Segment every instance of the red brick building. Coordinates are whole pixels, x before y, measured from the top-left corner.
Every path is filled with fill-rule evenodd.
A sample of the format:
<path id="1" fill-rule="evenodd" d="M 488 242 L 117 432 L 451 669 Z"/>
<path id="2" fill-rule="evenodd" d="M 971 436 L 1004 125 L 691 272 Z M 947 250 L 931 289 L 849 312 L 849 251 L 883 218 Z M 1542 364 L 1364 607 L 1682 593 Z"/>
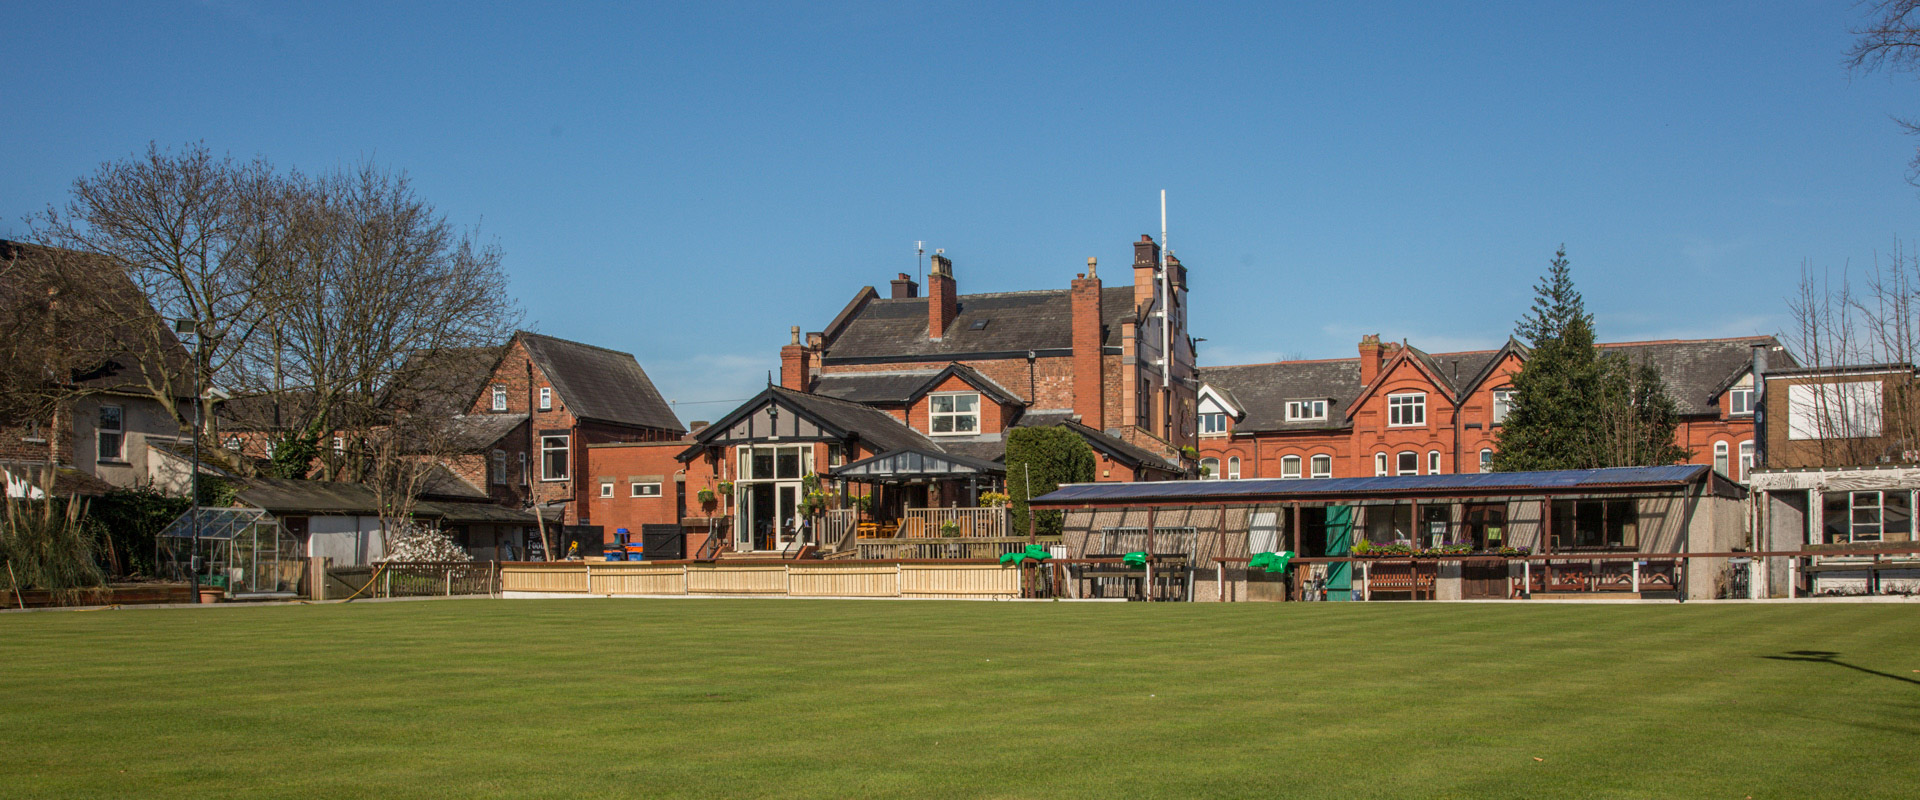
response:
<path id="1" fill-rule="evenodd" d="M 476 441 L 490 438 L 491 443 L 474 449 L 485 451 L 485 485 L 508 498 L 527 491 L 542 508 L 556 510 L 565 525 L 596 525 L 590 503 L 599 487 L 592 481 L 587 449 L 596 444 L 676 441 L 686 431 L 632 354 L 522 331 L 508 342 L 465 411 Z M 469 480 L 480 475 L 475 465 L 449 465 Z"/>
<path id="2" fill-rule="evenodd" d="M 1095 451 L 1098 480 L 1166 480 L 1187 473 L 1179 450 L 1196 442 L 1194 348 L 1186 327 L 1186 270 L 1146 237 L 1133 246 L 1132 284 L 1106 288 L 1094 260 L 1062 290 L 961 294 L 951 260 L 934 256 L 924 298 L 916 281 L 903 274 L 891 282 L 889 298 L 866 286 L 820 331 L 801 335 L 799 327 L 781 353 L 781 382 L 690 437 L 693 445 L 680 454 L 688 486 L 731 486 L 718 500 L 718 513 L 736 515 L 732 546 L 741 550 L 775 550 L 791 542 L 793 511 L 811 474 L 840 488 L 855 482 L 877 510 L 896 517 L 909 508 L 975 507 L 981 493 L 1003 486 L 1005 434 L 1014 427 L 1059 426 L 1078 433 Z M 644 457 L 603 447 L 607 460 Z M 631 520 L 665 512 L 633 510 Z"/>
<path id="3" fill-rule="evenodd" d="M 1300 478 L 1481 472 L 1490 469 L 1498 429 L 1505 415 L 1512 380 L 1529 354 L 1526 347 L 1513 339 L 1497 350 L 1431 354 L 1369 335 L 1360 341 L 1357 358 L 1202 368 L 1198 423 L 1202 466 L 1210 478 Z M 1792 364 L 1791 357 L 1772 336 L 1601 344 L 1601 349 L 1659 366 L 1681 416 L 1675 442 L 1692 453 L 1690 463 L 1711 465 L 1739 481 L 1747 476 L 1737 454 L 1751 452 L 1754 433 L 1751 366 L 1754 348 L 1765 348 L 1774 365 Z"/>

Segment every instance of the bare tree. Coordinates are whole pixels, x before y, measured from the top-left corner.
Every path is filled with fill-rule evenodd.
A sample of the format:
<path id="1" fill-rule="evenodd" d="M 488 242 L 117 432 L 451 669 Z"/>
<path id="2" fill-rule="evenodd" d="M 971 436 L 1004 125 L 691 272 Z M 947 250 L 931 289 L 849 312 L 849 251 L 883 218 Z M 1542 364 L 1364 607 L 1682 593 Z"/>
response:
<path id="1" fill-rule="evenodd" d="M 205 343 L 184 367 L 177 362 L 179 343 L 167 325 L 123 325 L 136 359 L 148 367 L 140 377 L 151 396 L 186 429 L 194 415 L 177 401 L 185 384 L 207 387 L 250 347 L 268 318 L 259 287 L 284 269 L 271 235 L 277 178 L 265 162 L 238 163 L 197 143 L 175 151 L 151 145 L 142 156 L 101 165 L 93 174 L 75 180 L 65 208 L 51 207 L 30 219 L 32 236 L 39 243 L 101 258 L 133 283 L 161 318 L 192 320 Z M 202 392 L 200 419 L 212 421 L 212 395 Z"/>
<path id="2" fill-rule="evenodd" d="M 1920 402 L 1911 375 L 1916 358 L 1920 358 L 1920 256 L 1897 241 L 1889 253 L 1879 254 L 1857 283 L 1846 268 L 1837 279 L 1829 272 L 1803 265 L 1801 281 L 1788 305 L 1795 327 L 1783 337 L 1809 372 L 1805 384 L 1772 394 L 1769 402 L 1787 414 L 1792 439 L 1799 441 L 1798 448 L 1811 448 L 1822 464 L 1840 465 L 1917 460 L 1915 450 L 1920 448 Z"/>
<path id="3" fill-rule="evenodd" d="M 1851 31 L 1857 37 L 1852 47 L 1848 50 L 1846 64 L 1855 72 L 1920 73 L 1920 0 L 1881 0 L 1864 4 L 1869 10 L 1870 22 Z M 1894 120 L 1904 132 L 1910 135 L 1920 134 L 1920 121 L 1896 116 Z M 1920 186 L 1920 152 L 1909 163 L 1908 181 Z"/>

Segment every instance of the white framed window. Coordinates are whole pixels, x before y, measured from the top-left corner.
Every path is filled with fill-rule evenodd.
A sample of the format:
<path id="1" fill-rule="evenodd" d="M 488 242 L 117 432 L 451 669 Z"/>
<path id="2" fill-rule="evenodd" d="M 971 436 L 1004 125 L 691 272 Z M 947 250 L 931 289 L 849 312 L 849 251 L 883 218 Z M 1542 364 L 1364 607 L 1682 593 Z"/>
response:
<path id="1" fill-rule="evenodd" d="M 1302 461 L 1300 457 L 1295 455 L 1288 455 L 1281 458 L 1281 477 L 1284 479 L 1296 479 L 1301 477 L 1301 471 Z"/>
<path id="2" fill-rule="evenodd" d="M 1401 451 L 1396 458 L 1396 475 L 1417 475 L 1419 471 L 1419 458 L 1417 453 L 1413 451 Z"/>
<path id="3" fill-rule="evenodd" d="M 1481 449 L 1479 456 L 1479 471 L 1482 473 L 1491 473 L 1493 470 L 1493 461 L 1494 451 L 1491 449 Z"/>
<path id="4" fill-rule="evenodd" d="M 1437 450 L 1431 450 L 1428 454 L 1428 474 L 1441 474 L 1441 453 Z"/>
<path id="5" fill-rule="evenodd" d="M 1201 474 L 1200 477 L 1203 480 L 1213 480 L 1221 478 L 1220 467 L 1220 461 L 1216 458 L 1209 457 L 1199 460 Z"/>
<path id="6" fill-rule="evenodd" d="M 344 436 L 334 436 L 332 439 L 332 448 L 335 454 L 343 454 L 345 449 Z"/>
<path id="7" fill-rule="evenodd" d="M 1328 405 L 1326 400 L 1300 400 L 1287 402 L 1286 417 L 1288 421 L 1300 421 L 1323 420 L 1327 418 Z"/>
<path id="8" fill-rule="evenodd" d="M 243 451 L 244 447 L 244 439 L 238 435 L 229 435 L 224 442 L 225 449 L 232 452 L 238 453 Z"/>
<path id="9" fill-rule="evenodd" d="M 1878 381 L 1852 381 L 1840 383 L 1792 385 L 1788 387 L 1788 439 L 1793 440 L 1848 438 L 1868 438 L 1881 436 L 1883 385 Z"/>
<path id="10" fill-rule="evenodd" d="M 99 409 L 97 432 L 97 443 L 96 459 L 103 461 L 121 461 L 124 455 L 124 408 L 116 405 L 101 405 Z"/>
<path id="11" fill-rule="evenodd" d="M 1388 455 L 1383 452 L 1375 454 L 1375 470 L 1376 476 L 1384 476 L 1389 475 Z"/>
<path id="12" fill-rule="evenodd" d="M 1238 480 L 1241 476 L 1241 459 L 1235 455 L 1228 458 L 1228 469 L 1227 478 L 1233 480 Z"/>
<path id="13" fill-rule="evenodd" d="M 1511 389 L 1499 389 L 1492 392 L 1493 403 L 1492 424 L 1497 425 L 1502 424 L 1512 412 L 1515 391 Z"/>
<path id="14" fill-rule="evenodd" d="M 1332 478 L 1332 460 L 1330 455 L 1321 454 L 1312 456 L 1309 461 L 1310 465 L 1310 478 Z"/>
<path id="15" fill-rule="evenodd" d="M 635 498 L 658 497 L 662 494 L 660 482 L 632 482 L 630 486 L 630 496 Z"/>
<path id="16" fill-rule="evenodd" d="M 614 484 L 610 481 L 600 483 L 599 497 L 604 498 L 612 498 L 614 495 Z"/>
<path id="17" fill-rule="evenodd" d="M 1388 425 L 1394 427 L 1420 426 L 1425 424 L 1426 393 L 1403 393 L 1388 395 Z"/>
<path id="18" fill-rule="evenodd" d="M 1733 388 L 1727 394 L 1728 415 L 1750 415 L 1754 413 L 1754 390 L 1750 388 Z"/>
<path id="19" fill-rule="evenodd" d="M 503 485 L 507 483 L 507 464 L 505 450 L 492 450 L 492 470 L 491 483 L 498 485 Z"/>
<path id="20" fill-rule="evenodd" d="M 1714 470 L 1724 476 L 1730 475 L 1729 462 L 1729 444 L 1724 441 L 1714 442 L 1713 451 L 1713 466 Z"/>
<path id="21" fill-rule="evenodd" d="M 493 386 L 491 393 L 491 409 L 496 412 L 503 412 L 508 409 L 507 400 L 507 394 L 505 388 L 500 386 Z"/>
<path id="22" fill-rule="evenodd" d="M 978 393 L 933 394 L 929 398 L 930 432 L 936 435 L 951 435 L 974 434 L 979 432 L 979 403 L 980 397 Z"/>
<path id="23" fill-rule="evenodd" d="M 1217 413 L 1202 413 L 1198 415 L 1198 426 L 1200 435 L 1218 435 L 1228 433 L 1228 414 L 1215 412 Z"/>
<path id="24" fill-rule="evenodd" d="M 552 410 L 552 391 L 551 387 L 543 387 L 539 389 L 538 397 L 539 399 L 539 410 L 546 411 Z"/>
<path id="25" fill-rule="evenodd" d="M 528 457 L 528 453 L 524 452 L 517 453 L 520 480 L 519 481 L 522 486 L 527 486 L 530 482 L 529 478 Z"/>
<path id="26" fill-rule="evenodd" d="M 1830 543 L 1889 541 L 1905 541 L 1911 538 L 1912 494 L 1908 491 L 1864 491 L 1823 492 L 1824 542 Z"/>
<path id="27" fill-rule="evenodd" d="M 542 481 L 563 481 L 568 479 L 569 471 L 569 454 L 570 434 L 551 434 L 541 436 L 542 464 Z"/>
<path id="28" fill-rule="evenodd" d="M 1755 465 L 1755 445 L 1753 441 L 1749 440 L 1738 443 L 1738 464 L 1739 472 L 1735 479 L 1742 482 L 1749 480 L 1751 472 Z"/>

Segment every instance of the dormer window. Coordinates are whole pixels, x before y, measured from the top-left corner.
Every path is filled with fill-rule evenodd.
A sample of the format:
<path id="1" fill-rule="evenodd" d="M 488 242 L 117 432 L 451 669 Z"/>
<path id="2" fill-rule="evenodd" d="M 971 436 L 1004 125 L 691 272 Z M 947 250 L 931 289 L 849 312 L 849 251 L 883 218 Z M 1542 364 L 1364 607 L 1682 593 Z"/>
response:
<path id="1" fill-rule="evenodd" d="M 936 435 L 965 435 L 979 433 L 979 393 L 954 393 L 950 394 L 938 394 L 929 396 L 929 420 L 930 432 Z"/>
<path id="2" fill-rule="evenodd" d="M 1286 415 L 1287 421 L 1310 421 L 1327 419 L 1328 404 L 1326 400 L 1300 400 L 1288 402 Z"/>
<path id="3" fill-rule="evenodd" d="M 491 410 L 495 412 L 503 412 L 507 410 L 507 394 L 504 387 L 496 386 L 492 388 L 491 399 Z"/>
<path id="4" fill-rule="evenodd" d="M 1750 415 L 1754 413 L 1754 390 L 1750 388 L 1733 388 L 1727 394 L 1727 413 L 1734 416 L 1745 415 Z"/>
<path id="5" fill-rule="evenodd" d="M 1219 435 L 1228 433 L 1228 415 L 1224 413 L 1200 413 L 1198 419 L 1199 435 Z"/>

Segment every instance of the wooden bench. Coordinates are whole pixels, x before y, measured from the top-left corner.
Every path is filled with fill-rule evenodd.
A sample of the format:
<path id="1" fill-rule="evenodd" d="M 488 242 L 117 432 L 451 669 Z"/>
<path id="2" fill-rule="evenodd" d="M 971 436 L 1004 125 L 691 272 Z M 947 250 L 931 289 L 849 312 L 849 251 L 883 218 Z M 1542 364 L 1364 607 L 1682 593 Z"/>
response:
<path id="1" fill-rule="evenodd" d="M 1366 590 L 1369 597 L 1376 592 L 1407 592 L 1414 599 L 1420 599 L 1423 592 L 1429 600 L 1435 597 L 1435 582 L 1437 575 L 1437 562 L 1423 563 L 1415 560 L 1363 561 L 1366 566 Z"/>

